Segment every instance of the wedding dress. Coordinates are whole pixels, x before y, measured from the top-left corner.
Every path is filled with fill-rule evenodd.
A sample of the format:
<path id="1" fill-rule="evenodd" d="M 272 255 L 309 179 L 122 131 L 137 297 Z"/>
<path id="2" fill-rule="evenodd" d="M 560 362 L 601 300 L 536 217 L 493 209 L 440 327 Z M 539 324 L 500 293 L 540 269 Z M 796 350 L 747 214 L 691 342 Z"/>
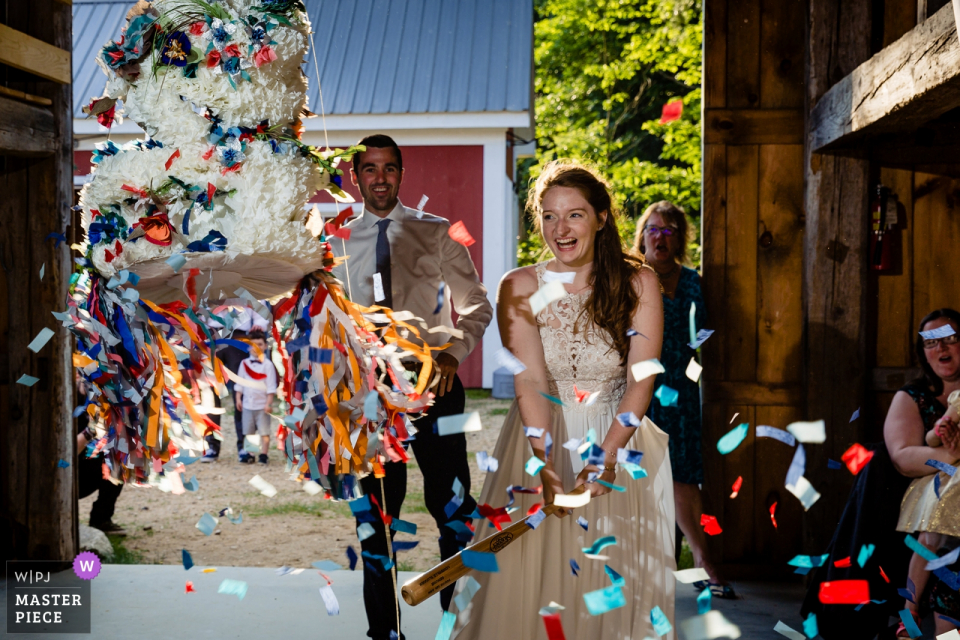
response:
<path id="1" fill-rule="evenodd" d="M 635 480 L 619 466 L 615 484 L 625 487 L 625 492 L 612 491 L 561 519 L 552 516 L 496 555 L 499 573 L 471 573 L 482 586 L 458 617 L 457 640 L 507 638 L 522 640 L 546 640 L 547 636 L 539 610 L 554 601 L 566 608 L 559 612 L 566 638 L 599 640 L 658 638 L 651 622 L 651 610 L 658 606 L 673 626 L 674 622 L 674 501 L 667 435 L 645 417 L 626 447 L 644 452 L 641 464 L 649 476 Z M 539 313 L 537 323 L 544 350 L 550 394 L 562 400 L 563 406 L 551 403 L 555 468 L 569 492 L 583 464 L 579 453 L 561 447 L 567 440 L 585 438 L 592 429 L 599 445 L 618 412 L 618 406 L 626 386 L 627 369 L 620 365 L 618 353 L 607 345 L 596 327 L 575 333 L 574 326 L 590 291 L 561 298 Z M 498 471 L 487 474 L 479 502 L 499 507 L 507 503 L 507 486 L 537 487 L 541 483 L 523 470 L 533 451 L 524 434 L 518 405 L 515 400 L 506 418 L 493 455 L 499 462 Z M 604 564 L 624 577 L 623 593 L 626 605 L 595 616 L 588 613 L 583 594 L 612 586 Z M 589 559 L 582 550 L 603 536 L 616 536 L 616 544 L 599 552 L 609 560 Z M 516 494 L 514 522 L 540 501 L 540 495 Z M 600 393 L 593 404 L 578 403 L 573 385 L 581 392 Z M 477 521 L 476 541 L 494 533 L 487 521 Z M 540 287 L 544 284 L 545 262 L 535 266 Z M 580 566 L 577 577 L 571 571 L 571 559 Z M 587 531 L 576 522 L 579 516 L 586 518 Z M 675 639 L 675 630 L 662 637 Z"/>

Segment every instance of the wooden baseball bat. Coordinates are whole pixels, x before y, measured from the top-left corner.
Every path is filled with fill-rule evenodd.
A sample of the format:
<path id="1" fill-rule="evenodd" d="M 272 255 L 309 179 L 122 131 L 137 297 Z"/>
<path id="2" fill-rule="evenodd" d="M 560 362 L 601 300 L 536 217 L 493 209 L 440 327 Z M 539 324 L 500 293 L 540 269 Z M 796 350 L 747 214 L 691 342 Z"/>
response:
<path id="1" fill-rule="evenodd" d="M 470 572 L 470 568 L 464 565 L 459 552 L 426 572 L 411 579 L 402 586 L 401 593 L 404 600 L 411 606 L 416 606 Z M 532 528 L 526 524 L 531 515 L 521 520 L 467 548 L 469 551 L 498 553 Z M 556 505 L 550 504 L 543 508 L 543 512 L 549 516 L 559 509 Z"/>

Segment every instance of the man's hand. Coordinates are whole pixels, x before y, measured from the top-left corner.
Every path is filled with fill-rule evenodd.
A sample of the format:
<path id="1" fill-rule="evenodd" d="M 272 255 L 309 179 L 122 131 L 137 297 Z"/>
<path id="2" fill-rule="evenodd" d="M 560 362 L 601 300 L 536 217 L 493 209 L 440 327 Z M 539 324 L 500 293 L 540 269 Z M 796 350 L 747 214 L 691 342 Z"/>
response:
<path id="1" fill-rule="evenodd" d="M 588 485 L 584 488 L 590 492 L 592 498 L 601 496 L 610 493 L 611 489 L 596 482 L 588 483 L 588 478 L 591 473 L 599 473 L 596 479 L 601 479 L 608 483 L 613 484 L 616 478 L 616 472 L 612 469 L 608 470 L 606 469 L 602 470 L 593 465 L 587 465 L 578 475 L 576 483 L 576 487 Z"/>
<path id="2" fill-rule="evenodd" d="M 237 412 L 242 412 L 243 408 L 242 407 L 242 398 L 240 394 L 235 395 L 235 408 Z"/>
<path id="3" fill-rule="evenodd" d="M 440 375 L 437 385 L 437 395 L 442 397 L 448 392 L 452 390 L 455 375 L 459 367 L 459 363 L 457 359 L 445 352 L 440 352 L 434 359 L 434 363 L 437 370 Z"/>

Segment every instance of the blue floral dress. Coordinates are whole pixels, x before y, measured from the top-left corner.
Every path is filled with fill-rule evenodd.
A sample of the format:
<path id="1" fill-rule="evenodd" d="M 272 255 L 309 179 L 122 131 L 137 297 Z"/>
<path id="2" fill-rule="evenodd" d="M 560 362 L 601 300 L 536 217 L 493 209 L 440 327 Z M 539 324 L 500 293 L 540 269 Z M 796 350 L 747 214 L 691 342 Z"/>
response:
<path id="1" fill-rule="evenodd" d="M 679 393 L 675 406 L 663 406 L 657 397 L 652 399 L 647 414 L 653 422 L 669 435 L 669 451 L 674 481 L 689 484 L 703 484 L 703 463 L 701 447 L 702 431 L 700 394 L 699 385 L 686 376 L 686 369 L 695 351 L 688 346 L 690 339 L 689 316 L 692 303 L 696 305 L 695 320 L 696 330 L 703 328 L 706 319 L 705 306 L 702 295 L 699 274 L 693 269 L 682 267 L 673 300 L 663 294 L 664 318 L 663 346 L 660 359 L 666 371 L 656 377 L 654 389 L 659 389 L 663 384 Z"/>

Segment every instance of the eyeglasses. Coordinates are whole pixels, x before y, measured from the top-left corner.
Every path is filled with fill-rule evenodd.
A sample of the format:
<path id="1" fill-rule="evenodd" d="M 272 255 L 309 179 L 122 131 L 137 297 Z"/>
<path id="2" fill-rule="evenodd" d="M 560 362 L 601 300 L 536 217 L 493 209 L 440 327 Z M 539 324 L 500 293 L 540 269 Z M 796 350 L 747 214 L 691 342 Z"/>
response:
<path id="1" fill-rule="evenodd" d="M 932 349 L 937 348 L 938 344 L 942 342 L 943 345 L 952 345 L 958 342 L 958 334 L 953 334 L 951 335 L 936 339 L 927 339 L 923 341 L 923 345 L 924 349 Z"/>
<path id="2" fill-rule="evenodd" d="M 669 237 L 678 231 L 675 227 L 658 227 L 654 225 L 649 225 L 644 228 L 644 233 L 651 235 L 661 234 L 665 237 Z"/>

